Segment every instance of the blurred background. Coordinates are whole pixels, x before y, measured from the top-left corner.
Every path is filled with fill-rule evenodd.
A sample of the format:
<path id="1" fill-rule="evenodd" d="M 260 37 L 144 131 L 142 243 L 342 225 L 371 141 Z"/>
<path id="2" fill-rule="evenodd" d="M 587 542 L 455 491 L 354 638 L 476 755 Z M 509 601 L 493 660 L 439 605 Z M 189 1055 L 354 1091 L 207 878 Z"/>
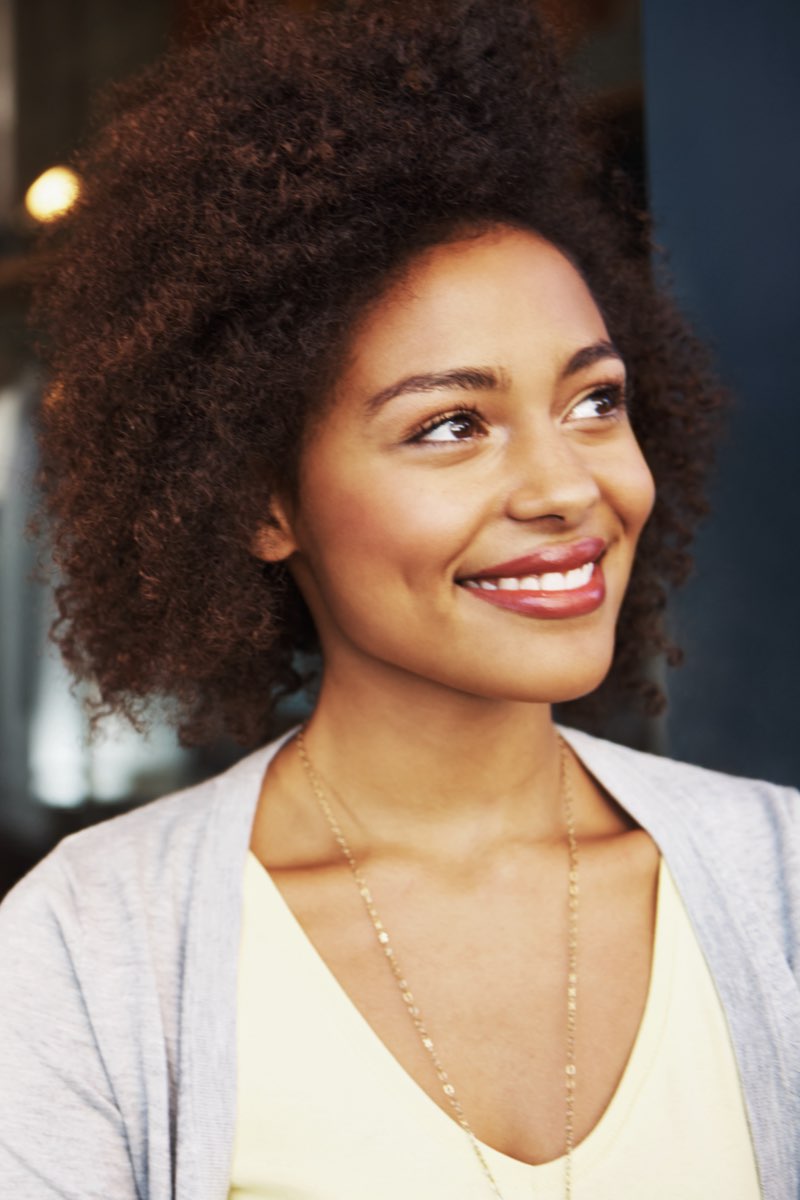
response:
<path id="1" fill-rule="evenodd" d="M 800 781 L 796 694 L 800 685 L 800 548 L 800 490 L 794 437 L 800 427 L 798 384 L 800 157 L 798 153 L 800 6 L 793 0 L 541 0 L 540 6 L 559 30 L 580 91 L 606 118 L 609 169 L 623 169 L 654 218 L 679 303 L 713 347 L 717 368 L 737 400 L 716 472 L 712 516 L 700 536 L 694 578 L 670 606 L 673 633 L 686 650 L 686 664 L 665 678 L 671 706 L 665 718 L 628 727 L 626 734 L 638 744 L 718 769 L 796 784 Z M 159 723 L 146 740 L 111 722 L 100 739 L 90 744 L 80 699 L 46 641 L 52 614 L 48 592 L 30 579 L 38 551 L 25 538 L 35 461 L 31 422 L 40 399 L 36 367 L 25 328 L 26 276 L 37 226 L 68 204 L 76 181 L 58 170 L 87 131 L 92 96 L 98 87 L 124 77 L 160 54 L 169 39 L 192 40 L 215 15 L 219 0 L 0 0 L 0 895 L 64 834 L 210 774 L 228 763 L 235 752 L 225 745 L 189 752 Z M 314 0 L 295 0 L 293 8 L 314 8 Z"/>

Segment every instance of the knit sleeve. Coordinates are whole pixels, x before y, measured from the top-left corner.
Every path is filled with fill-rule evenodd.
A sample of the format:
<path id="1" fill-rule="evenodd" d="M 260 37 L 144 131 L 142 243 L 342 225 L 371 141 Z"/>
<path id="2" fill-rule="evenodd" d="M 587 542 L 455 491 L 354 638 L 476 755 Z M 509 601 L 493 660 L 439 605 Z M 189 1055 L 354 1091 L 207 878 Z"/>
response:
<path id="1" fill-rule="evenodd" d="M 136 1183 L 125 1126 L 85 999 L 82 976 L 82 938 L 70 882 L 60 868 L 57 852 L 42 863 L 13 890 L 0 907 L 0 1174 L 2 1194 L 33 1200 L 145 1200 Z"/>

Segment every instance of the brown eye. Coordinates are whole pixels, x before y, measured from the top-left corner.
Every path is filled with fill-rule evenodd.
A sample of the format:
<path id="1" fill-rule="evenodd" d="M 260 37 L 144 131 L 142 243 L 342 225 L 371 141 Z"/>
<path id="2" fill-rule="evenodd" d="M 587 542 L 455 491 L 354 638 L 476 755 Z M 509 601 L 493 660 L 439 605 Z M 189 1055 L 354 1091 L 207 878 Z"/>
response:
<path id="1" fill-rule="evenodd" d="M 469 410 L 459 410 L 458 412 L 436 418 L 415 435 L 412 440 L 419 443 L 434 443 L 445 444 L 466 440 L 474 436 L 481 436 L 485 431 L 485 426 L 480 416 L 477 412 Z"/>
<path id="2" fill-rule="evenodd" d="M 625 399 L 624 388 L 618 384 L 604 386 L 598 389 L 578 402 L 569 413 L 569 420 L 586 420 L 607 418 L 616 416 L 625 406 Z"/>

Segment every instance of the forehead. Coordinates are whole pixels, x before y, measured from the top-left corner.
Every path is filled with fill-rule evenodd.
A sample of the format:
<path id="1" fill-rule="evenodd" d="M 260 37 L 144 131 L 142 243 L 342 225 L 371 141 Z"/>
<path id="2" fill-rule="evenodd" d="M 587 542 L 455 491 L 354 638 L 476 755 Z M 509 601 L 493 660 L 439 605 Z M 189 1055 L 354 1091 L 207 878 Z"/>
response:
<path id="1" fill-rule="evenodd" d="M 402 278 L 391 286 L 370 309 L 353 334 L 346 381 L 372 386 L 378 376 L 414 369 L 440 368 L 461 361 L 512 362 L 523 351 L 562 360 L 576 349 L 608 336 L 603 318 L 581 274 L 560 250 L 535 233 L 504 227 L 470 238 L 436 245 L 413 260 Z"/>

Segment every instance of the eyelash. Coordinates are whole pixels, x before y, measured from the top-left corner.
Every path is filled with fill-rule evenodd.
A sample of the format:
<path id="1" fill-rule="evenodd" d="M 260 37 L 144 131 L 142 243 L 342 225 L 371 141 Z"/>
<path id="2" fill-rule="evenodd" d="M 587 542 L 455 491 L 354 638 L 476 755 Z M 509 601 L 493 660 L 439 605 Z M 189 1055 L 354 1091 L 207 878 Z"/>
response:
<path id="1" fill-rule="evenodd" d="M 407 440 L 410 443 L 420 443 L 433 431 L 449 422 L 462 418 L 470 418 L 485 425 L 484 417 L 476 407 L 469 405 L 463 405 L 448 412 L 438 414 L 424 422 L 413 431 Z M 599 386 L 580 400 L 579 404 L 598 398 L 610 401 L 610 410 L 590 419 L 605 421 L 617 420 L 626 407 L 626 389 L 624 385 L 616 382 Z M 463 439 L 455 439 L 451 442 L 443 441 L 439 445 L 452 445 Z"/>
<path id="2" fill-rule="evenodd" d="M 610 411 L 604 413 L 595 418 L 601 420 L 611 420 L 616 418 L 627 408 L 627 392 L 624 384 L 617 382 L 609 382 L 598 387 L 582 398 L 578 404 L 598 398 L 604 398 L 610 401 Z"/>
<path id="3" fill-rule="evenodd" d="M 478 409 L 469 405 L 464 405 L 448 412 L 439 414 L 427 420 L 413 431 L 408 441 L 414 443 L 420 442 L 430 433 L 441 426 L 460 418 L 472 418 L 476 422 L 484 423 L 484 418 Z"/>

